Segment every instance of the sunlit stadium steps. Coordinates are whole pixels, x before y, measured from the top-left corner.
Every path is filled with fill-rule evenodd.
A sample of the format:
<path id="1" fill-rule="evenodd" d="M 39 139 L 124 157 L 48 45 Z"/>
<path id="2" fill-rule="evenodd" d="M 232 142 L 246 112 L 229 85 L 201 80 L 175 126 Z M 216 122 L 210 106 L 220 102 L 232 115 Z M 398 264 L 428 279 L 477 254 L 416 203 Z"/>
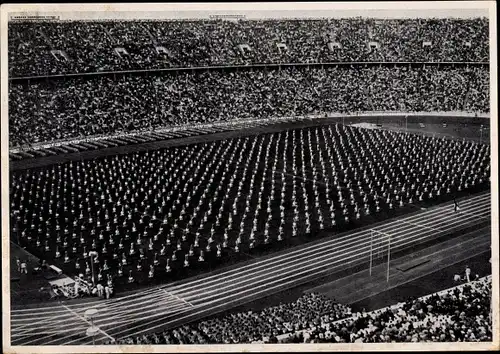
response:
<path id="1" fill-rule="evenodd" d="M 184 133 L 188 135 L 186 136 L 200 135 L 204 135 L 206 134 L 204 130 L 198 129 L 189 129 L 184 131 Z"/>
<path id="2" fill-rule="evenodd" d="M 208 134 L 203 130 L 193 129 L 191 129 L 184 132 L 188 135 L 185 136 L 196 136 Z"/>
<path id="3" fill-rule="evenodd" d="M 203 129 L 209 133 L 216 133 L 221 131 L 221 129 L 219 128 L 211 127 L 207 127 Z"/>
<path id="4" fill-rule="evenodd" d="M 134 136 L 135 139 L 140 140 L 138 141 L 142 143 L 147 142 L 153 141 L 157 140 L 155 139 L 150 136 L 145 134 L 146 135 Z"/>
<path id="5" fill-rule="evenodd" d="M 70 145 L 66 145 L 65 148 L 67 150 L 71 153 L 76 153 L 81 151 L 77 148 Z"/>
<path id="6" fill-rule="evenodd" d="M 20 154 L 16 153 L 12 153 L 12 152 L 9 154 L 10 160 L 17 161 L 22 160 L 23 158 Z"/>
<path id="7" fill-rule="evenodd" d="M 103 148 L 110 147 L 114 147 L 119 146 L 118 144 L 109 140 L 105 140 L 107 141 L 96 141 L 95 144 L 98 145 L 102 146 Z"/>
<path id="8" fill-rule="evenodd" d="M 153 136 L 157 137 L 159 140 L 164 139 L 171 139 L 175 137 L 169 133 L 163 132 L 155 132 Z"/>
<path id="9" fill-rule="evenodd" d="M 155 132 L 151 133 L 149 133 L 148 136 L 150 136 L 152 138 L 156 140 L 164 139 L 165 137 L 165 135 L 161 133 Z"/>
<path id="10" fill-rule="evenodd" d="M 28 153 L 23 151 L 19 152 L 18 155 L 20 155 L 23 159 L 26 158 L 32 158 L 36 156 L 33 154 Z"/>
<path id="11" fill-rule="evenodd" d="M 134 139 L 138 141 L 140 143 L 148 142 L 156 140 L 151 137 L 147 135 L 143 135 L 141 136 L 134 136 Z"/>
<path id="12" fill-rule="evenodd" d="M 176 131 L 174 134 L 174 136 L 178 138 L 182 138 L 187 137 L 192 135 L 187 132 L 188 131 L 182 130 L 184 131 Z"/>
<path id="13" fill-rule="evenodd" d="M 47 153 L 47 155 L 56 155 L 61 153 L 61 152 L 53 148 L 45 148 L 47 149 L 43 149 L 43 152 Z"/>
<path id="14" fill-rule="evenodd" d="M 55 146 L 49 149 L 51 149 L 52 150 L 56 152 L 56 153 L 60 153 L 65 154 L 71 152 L 68 150 L 63 146 Z"/>
<path id="15" fill-rule="evenodd" d="M 146 138 L 150 140 L 148 141 L 156 141 L 160 139 L 154 135 L 150 133 L 144 136 Z"/>
<path id="16" fill-rule="evenodd" d="M 53 154 L 51 151 L 50 153 L 45 149 L 42 149 L 38 150 L 33 150 L 32 152 L 35 156 L 40 157 L 45 157 Z"/>
<path id="17" fill-rule="evenodd" d="M 94 150 L 100 147 L 97 147 L 99 146 L 86 142 L 82 143 L 80 143 L 78 144 L 86 147 L 90 150 Z"/>
<path id="18" fill-rule="evenodd" d="M 89 150 L 88 149 L 88 148 L 83 146 L 79 144 L 70 144 L 69 147 L 72 147 L 79 151 L 80 152 Z"/>
<path id="19" fill-rule="evenodd" d="M 119 141 L 124 141 L 126 145 L 127 144 L 138 144 L 136 143 L 140 142 L 133 137 L 125 136 L 118 138 Z"/>
<path id="20" fill-rule="evenodd" d="M 94 143 L 96 142 L 88 142 L 86 143 L 89 147 L 90 146 L 94 149 L 98 149 L 101 147 L 98 145 Z"/>
<path id="21" fill-rule="evenodd" d="M 111 148 L 123 146 L 140 144 L 165 140 L 175 139 L 212 134 L 221 133 L 237 130 L 259 127 L 265 127 L 276 123 L 272 121 L 241 121 L 236 123 L 230 124 L 214 125 L 206 127 L 181 127 L 174 131 L 162 131 L 146 132 L 133 135 L 104 137 L 97 140 L 78 142 L 68 142 L 67 144 L 34 149 L 27 149 L 23 151 L 14 151 L 9 154 L 12 161 L 19 161 L 32 158 L 45 157 L 63 154 L 75 153 L 107 148 Z M 289 122 L 304 120 L 303 118 L 297 117 L 288 119 Z"/>
<path id="22" fill-rule="evenodd" d="M 129 143 L 125 140 L 122 140 L 122 138 L 113 138 L 106 141 L 108 142 L 115 143 L 117 147 L 118 146 L 126 145 Z"/>
<path id="23" fill-rule="evenodd" d="M 179 132 L 170 132 L 169 135 L 174 138 L 178 138 L 183 137 L 185 136 Z"/>
<path id="24" fill-rule="evenodd" d="M 223 132 L 231 130 L 230 129 L 222 127 L 209 127 L 204 129 L 209 133 L 218 133 Z"/>

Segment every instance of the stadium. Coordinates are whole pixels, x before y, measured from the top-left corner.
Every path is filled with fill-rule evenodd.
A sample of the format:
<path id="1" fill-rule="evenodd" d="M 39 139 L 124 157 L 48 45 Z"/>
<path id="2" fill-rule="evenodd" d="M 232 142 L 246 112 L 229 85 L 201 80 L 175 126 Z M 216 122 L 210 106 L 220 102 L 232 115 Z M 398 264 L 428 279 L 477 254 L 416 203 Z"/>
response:
<path id="1" fill-rule="evenodd" d="M 198 19 L 119 20 L 11 17 L 8 26 L 9 83 L 10 231 L 11 345 L 16 346 L 133 344 L 353 343 L 428 342 L 492 342 L 491 283 L 491 191 L 489 18 L 276 18 L 256 19 L 230 15 Z"/>

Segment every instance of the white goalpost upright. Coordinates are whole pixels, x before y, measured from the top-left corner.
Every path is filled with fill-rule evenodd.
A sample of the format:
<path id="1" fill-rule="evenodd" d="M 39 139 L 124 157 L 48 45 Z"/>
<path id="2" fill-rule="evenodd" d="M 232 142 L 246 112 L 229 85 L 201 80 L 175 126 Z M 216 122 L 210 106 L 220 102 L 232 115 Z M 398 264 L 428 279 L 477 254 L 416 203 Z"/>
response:
<path id="1" fill-rule="evenodd" d="M 387 241 L 387 262 L 386 281 L 389 282 L 390 271 L 391 241 L 391 234 L 374 229 L 370 229 L 370 244 L 369 267 L 369 271 L 370 277 L 372 274 L 373 262 L 374 242 L 375 240 L 375 250 L 378 254 L 386 247 L 385 244 Z"/>

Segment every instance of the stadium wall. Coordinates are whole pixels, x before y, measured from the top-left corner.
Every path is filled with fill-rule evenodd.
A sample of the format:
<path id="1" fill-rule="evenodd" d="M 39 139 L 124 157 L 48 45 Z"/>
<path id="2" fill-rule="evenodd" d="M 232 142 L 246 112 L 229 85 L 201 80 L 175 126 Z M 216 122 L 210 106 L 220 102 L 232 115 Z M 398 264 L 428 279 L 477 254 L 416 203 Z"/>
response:
<path id="1" fill-rule="evenodd" d="M 416 123 L 439 124 L 443 123 L 454 124 L 489 124 L 490 113 L 453 111 L 449 112 L 372 112 L 360 112 L 349 114 L 331 114 L 330 117 L 341 117 L 349 118 L 349 122 L 356 118 L 363 119 L 382 119 L 379 123 L 400 122 L 404 119 L 406 119 L 408 123 Z"/>
<path id="2" fill-rule="evenodd" d="M 489 67 L 489 62 L 394 62 L 375 61 L 371 62 L 339 62 L 295 63 L 261 64 L 239 65 L 206 66 L 200 67 L 177 67 L 157 69 L 128 70 L 118 71 L 104 71 L 83 73 L 49 74 L 41 76 L 8 77 L 8 81 L 19 82 L 42 81 L 52 79 L 68 79 L 78 77 L 91 79 L 96 76 L 107 76 L 142 75 L 155 75 L 169 73 L 175 75 L 181 72 L 227 71 L 252 70 L 278 70 L 282 68 L 299 67 L 309 67 L 318 68 L 342 66 L 395 66 L 393 65 L 418 67 L 425 66 L 457 66 L 461 67 L 466 66 L 485 66 Z"/>

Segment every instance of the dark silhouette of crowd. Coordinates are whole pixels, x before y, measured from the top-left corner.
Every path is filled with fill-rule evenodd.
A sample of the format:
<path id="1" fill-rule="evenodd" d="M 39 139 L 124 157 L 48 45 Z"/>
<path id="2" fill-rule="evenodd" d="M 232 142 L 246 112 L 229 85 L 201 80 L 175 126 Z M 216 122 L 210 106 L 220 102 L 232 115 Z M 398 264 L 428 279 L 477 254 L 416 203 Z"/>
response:
<path id="1" fill-rule="evenodd" d="M 38 257 L 53 262 L 67 274 L 90 276 L 93 261 L 98 280 L 117 279 L 118 284 L 149 283 L 158 279 L 170 279 L 189 269 L 206 269 L 211 264 L 222 264 L 242 253 L 250 254 L 270 245 L 281 245 L 284 240 L 303 235 L 314 235 L 326 230 L 337 232 L 345 231 L 355 222 L 371 215 L 404 207 L 408 203 L 448 200 L 458 193 L 482 190 L 489 187 L 490 169 L 490 145 L 411 134 L 358 128 L 336 124 L 318 127 L 291 130 L 251 137 L 237 138 L 173 148 L 69 162 L 36 169 L 16 172 L 11 177 L 11 224 L 19 236 L 20 244 Z M 96 257 L 89 256 L 91 251 L 97 251 Z"/>
<path id="2" fill-rule="evenodd" d="M 179 73 L 175 75 L 110 77 L 78 78 L 28 84 L 11 82 L 9 102 L 10 144 L 14 146 L 96 135 L 136 131 L 150 131 L 154 128 L 250 118 L 267 118 L 302 115 L 327 112 L 388 111 L 456 111 L 489 112 L 489 73 L 486 67 L 425 67 L 393 66 L 349 67 L 340 66 L 325 68 L 289 68 L 280 70 L 227 72 L 223 71 L 208 71 L 197 73 Z"/>
<path id="3" fill-rule="evenodd" d="M 492 340 L 491 301 L 491 277 L 487 277 L 451 289 L 446 292 L 409 300 L 394 306 L 371 312 L 352 312 L 350 307 L 337 303 L 319 294 L 307 293 L 294 302 L 267 308 L 257 312 L 252 311 L 236 313 L 210 319 L 164 331 L 140 336 L 121 338 L 111 344 L 227 344 L 250 343 L 358 343 L 419 342 L 475 342 Z"/>
<path id="4" fill-rule="evenodd" d="M 117 340 L 114 344 L 230 344 L 260 342 L 277 342 L 277 337 L 284 334 L 310 328 L 324 322 L 336 321 L 351 316 L 351 309 L 347 306 L 339 304 L 317 293 L 306 293 L 294 302 L 284 303 L 258 311 L 252 311 L 233 313 L 226 316 L 202 321 L 195 324 L 183 326 L 172 330 L 135 337 L 130 337 Z"/>
<path id="5" fill-rule="evenodd" d="M 489 24 L 487 18 L 460 19 L 456 18 L 436 19 L 393 19 L 348 18 L 344 19 L 271 19 L 228 21 L 224 20 L 100 21 L 10 22 L 8 39 L 9 51 L 9 75 L 14 76 L 42 76 L 55 74 L 185 67 L 288 63 L 385 61 L 390 62 L 487 62 L 489 54 Z"/>
<path id="6" fill-rule="evenodd" d="M 475 342 L 492 340 L 491 301 L 491 277 L 486 277 L 449 290 L 444 294 L 436 294 L 420 299 L 409 300 L 398 306 L 368 313 L 357 313 L 351 318 L 333 323 L 324 323 L 309 332 L 305 331 L 288 338 L 285 342 L 330 343 L 362 343 L 407 342 Z"/>

